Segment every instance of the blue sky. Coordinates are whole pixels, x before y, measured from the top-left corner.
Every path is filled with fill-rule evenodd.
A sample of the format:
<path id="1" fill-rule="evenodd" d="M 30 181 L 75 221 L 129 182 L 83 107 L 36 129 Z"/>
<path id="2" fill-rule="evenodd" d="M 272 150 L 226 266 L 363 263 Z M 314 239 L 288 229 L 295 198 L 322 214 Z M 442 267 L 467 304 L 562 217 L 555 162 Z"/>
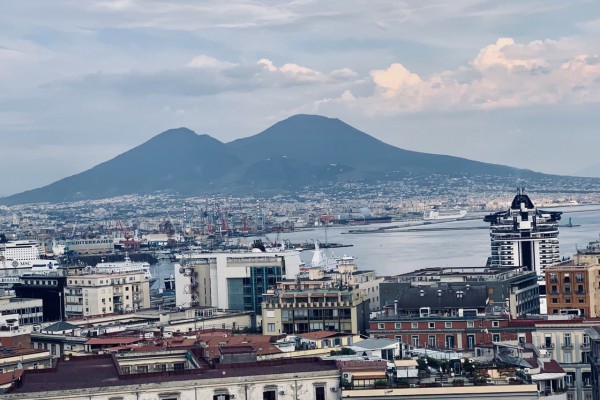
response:
<path id="1" fill-rule="evenodd" d="M 600 89 L 600 8 L 598 1 L 492 1 L 479 0 L 425 1 L 280 0 L 276 1 L 45 0 L 7 1 L 0 4 L 0 132 L 4 165 L 16 167 L 18 179 L 3 182 L 0 194 L 9 194 L 39 186 L 85 170 L 143 142 L 169 128 L 185 126 L 225 142 L 256 133 L 293 114 L 308 113 L 336 117 L 388 143 L 411 150 L 445 154 L 559 174 L 575 174 L 597 163 Z"/>

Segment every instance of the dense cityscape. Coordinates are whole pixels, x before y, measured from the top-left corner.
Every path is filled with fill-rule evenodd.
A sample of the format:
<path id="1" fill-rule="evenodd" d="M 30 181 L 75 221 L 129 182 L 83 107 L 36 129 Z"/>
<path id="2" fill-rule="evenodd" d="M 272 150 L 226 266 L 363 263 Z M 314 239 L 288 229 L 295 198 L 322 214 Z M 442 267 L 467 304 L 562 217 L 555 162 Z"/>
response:
<path id="1" fill-rule="evenodd" d="M 600 243 L 592 241 L 570 258 L 559 253 L 559 207 L 598 205 L 600 198 L 584 189 L 565 193 L 528 193 L 522 188 L 500 195 L 461 185 L 443 195 L 400 196 L 384 187 L 377 197 L 316 192 L 270 198 L 219 196 L 187 198 L 164 194 L 132 196 L 74 203 L 4 206 L 1 211 L 2 298 L 0 324 L 3 399 L 70 398 L 249 399 L 432 398 L 494 398 L 512 395 L 520 398 L 589 399 L 597 388 L 595 374 L 600 344 L 598 293 Z M 356 261 L 353 256 L 332 257 L 325 250 L 345 243 L 289 242 L 285 233 L 340 225 L 352 229 L 375 229 L 440 226 L 460 220 L 481 219 L 489 224 L 490 250 L 487 265 L 423 268 L 393 276 L 383 276 Z M 159 280 L 151 274 L 155 265 L 171 270 Z M 312 254 L 310 262 L 302 262 L 301 251 Z"/>
<path id="2" fill-rule="evenodd" d="M 350 0 L 31 0 L 0 2 L 0 144 L 3 171 L 0 187 L 0 400 L 600 400 L 600 112 L 600 2 L 585 0 L 393 0 L 362 1 Z"/>

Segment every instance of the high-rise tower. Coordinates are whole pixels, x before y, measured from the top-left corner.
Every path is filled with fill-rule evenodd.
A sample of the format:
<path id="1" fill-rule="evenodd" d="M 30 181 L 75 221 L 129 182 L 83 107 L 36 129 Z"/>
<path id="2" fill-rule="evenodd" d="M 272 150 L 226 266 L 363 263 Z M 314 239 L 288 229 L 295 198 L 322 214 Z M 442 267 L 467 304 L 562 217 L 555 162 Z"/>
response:
<path id="1" fill-rule="evenodd" d="M 554 265 L 560 261 L 558 234 L 559 235 L 558 225 L 562 212 L 554 211 L 546 211 L 537 209 L 522 187 L 513 200 L 509 209 L 485 216 L 484 221 L 490 223 L 491 248 L 491 255 L 489 263 L 491 267 L 519 266 L 535 272 L 539 275 L 543 275 L 545 268 Z"/>

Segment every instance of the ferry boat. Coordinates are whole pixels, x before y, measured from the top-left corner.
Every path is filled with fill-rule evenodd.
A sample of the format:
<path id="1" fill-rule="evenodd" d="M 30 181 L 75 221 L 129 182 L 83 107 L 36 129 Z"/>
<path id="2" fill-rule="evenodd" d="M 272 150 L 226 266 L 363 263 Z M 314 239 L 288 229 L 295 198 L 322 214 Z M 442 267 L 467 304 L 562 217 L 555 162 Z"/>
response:
<path id="1" fill-rule="evenodd" d="M 451 220 L 463 218 L 467 215 L 467 211 L 463 209 L 445 209 L 434 207 L 429 210 L 426 210 L 423 215 L 423 219 L 428 221 L 433 220 Z"/>
<path id="2" fill-rule="evenodd" d="M 152 275 L 150 271 L 150 264 L 147 262 L 132 262 L 128 255 L 126 253 L 124 261 L 118 262 L 106 262 L 103 260 L 91 269 L 97 273 L 102 274 L 131 273 L 142 272 L 149 281 L 151 286 L 157 280 Z"/>

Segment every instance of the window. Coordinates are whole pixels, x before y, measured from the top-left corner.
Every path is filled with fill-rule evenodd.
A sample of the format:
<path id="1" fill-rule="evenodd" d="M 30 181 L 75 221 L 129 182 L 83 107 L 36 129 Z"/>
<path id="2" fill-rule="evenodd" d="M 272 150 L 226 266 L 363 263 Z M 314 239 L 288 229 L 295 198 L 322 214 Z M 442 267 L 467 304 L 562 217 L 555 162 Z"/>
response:
<path id="1" fill-rule="evenodd" d="M 418 347 L 419 345 L 419 337 L 420 336 L 415 335 L 411 336 L 411 342 L 413 347 Z"/>
<path id="2" fill-rule="evenodd" d="M 549 334 L 545 334 L 544 343 L 544 347 L 547 348 L 553 348 L 552 339 L 551 335 Z"/>
<path id="3" fill-rule="evenodd" d="M 401 323 L 395 323 L 395 329 L 401 329 Z"/>
<path id="4" fill-rule="evenodd" d="M 383 330 L 381 329 L 385 329 L 385 324 L 383 323 L 378 323 L 378 329 Z"/>
<path id="5" fill-rule="evenodd" d="M 324 400 L 326 399 L 325 394 L 325 387 L 323 386 L 319 386 L 315 387 L 315 400 Z"/>
<path id="6" fill-rule="evenodd" d="M 428 326 L 430 329 L 434 329 L 435 328 L 435 324 L 434 322 L 430 322 L 429 321 Z"/>
<path id="7" fill-rule="evenodd" d="M 263 400 L 276 400 L 276 389 L 268 389 L 263 392 Z"/>
<path id="8" fill-rule="evenodd" d="M 492 341 L 497 342 L 501 341 L 500 340 L 500 334 L 492 334 Z"/>
<path id="9" fill-rule="evenodd" d="M 418 323 L 416 322 L 412 322 L 411 325 L 411 329 L 417 329 L 418 327 Z"/>
<path id="10" fill-rule="evenodd" d="M 445 322 L 445 328 L 452 328 L 452 322 Z"/>
<path id="11" fill-rule="evenodd" d="M 565 273 L 564 276 L 564 282 L 566 283 L 570 283 L 570 275 L 567 273 Z"/>
<path id="12" fill-rule="evenodd" d="M 566 285 L 564 286 L 565 294 L 571 294 L 571 287 L 570 285 Z"/>
<path id="13" fill-rule="evenodd" d="M 498 327 L 500 326 L 500 322 L 498 321 L 492 321 L 492 327 Z"/>
<path id="14" fill-rule="evenodd" d="M 148 371 L 148 366 L 144 365 L 145 366 L 137 366 L 137 373 L 147 373 Z"/>
<path id="15" fill-rule="evenodd" d="M 569 371 L 565 377 L 565 383 L 566 381 L 567 385 L 572 386 L 574 382 L 575 378 L 575 373 L 570 373 Z"/>
<path id="16" fill-rule="evenodd" d="M 569 333 L 565 333 L 563 338 L 564 340 L 564 347 L 572 347 L 571 336 L 571 334 Z"/>
<path id="17" fill-rule="evenodd" d="M 185 363 L 174 363 L 174 365 L 173 366 L 175 371 L 180 371 L 185 369 Z"/>
<path id="18" fill-rule="evenodd" d="M 474 328 L 474 321 L 467 321 L 467 328 Z"/>
<path id="19" fill-rule="evenodd" d="M 213 396 L 213 400 L 230 400 L 231 398 L 230 394 L 226 393 L 219 393 L 221 394 L 216 394 Z"/>
<path id="20" fill-rule="evenodd" d="M 429 335 L 428 338 L 428 345 L 433 348 L 437 347 L 436 346 L 436 339 L 435 335 Z"/>
<path id="21" fill-rule="evenodd" d="M 467 349 L 473 349 L 475 346 L 475 335 L 467 335 Z"/>
<path id="22" fill-rule="evenodd" d="M 552 298 L 552 302 L 553 304 L 557 304 L 558 303 L 558 299 L 556 298 Z"/>
<path id="23" fill-rule="evenodd" d="M 268 323 L 267 326 L 268 329 L 266 330 L 269 332 L 275 332 L 275 323 Z"/>

